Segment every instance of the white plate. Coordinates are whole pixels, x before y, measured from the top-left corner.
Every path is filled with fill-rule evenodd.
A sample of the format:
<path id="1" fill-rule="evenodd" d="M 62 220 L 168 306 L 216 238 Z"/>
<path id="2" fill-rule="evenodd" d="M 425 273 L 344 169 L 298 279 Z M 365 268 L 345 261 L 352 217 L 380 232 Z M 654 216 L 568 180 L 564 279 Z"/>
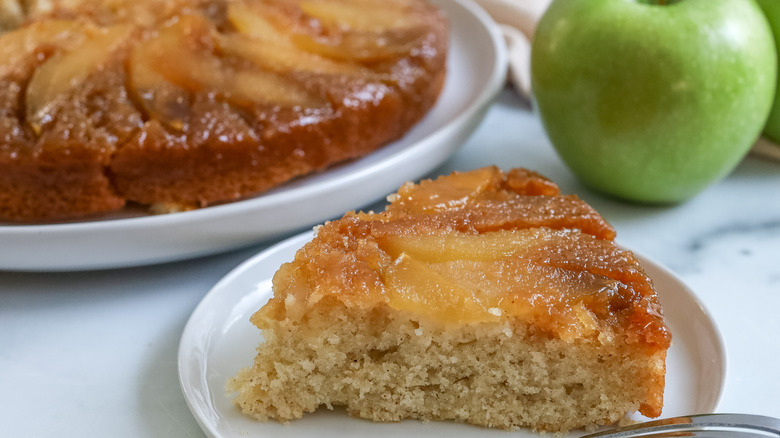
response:
<path id="1" fill-rule="evenodd" d="M 417 179 L 441 164 L 459 149 L 481 121 L 488 107 L 504 84 L 507 60 L 505 47 L 499 32 L 490 17 L 468 0 L 433 0 L 447 13 L 451 27 L 451 36 L 447 78 L 443 92 L 435 106 L 424 119 L 402 139 L 366 157 L 290 183 L 278 189 L 248 200 L 187 212 L 158 216 L 127 217 L 127 212 L 97 221 L 46 225 L 0 225 L 0 270 L 46 271 L 95 269 L 148 264 L 187 258 L 237 248 L 294 232 L 369 204 L 396 190 L 403 182 Z"/>
<path id="2" fill-rule="evenodd" d="M 292 260 L 296 251 L 311 238 L 312 233 L 305 233 L 281 243 L 248 260 L 220 281 L 204 298 L 192 314 L 183 332 L 178 357 L 179 375 L 183 393 L 192 413 L 206 434 L 213 438 L 278 437 L 364 437 L 369 435 L 406 437 L 413 436 L 447 437 L 507 436 L 505 432 L 449 422 L 430 422 L 406 421 L 398 423 L 380 424 L 350 417 L 344 412 L 321 409 L 287 425 L 257 422 L 241 414 L 225 393 L 225 382 L 241 369 L 252 364 L 256 348 L 262 339 L 260 331 L 249 322 L 249 317 L 271 297 L 271 278 L 282 263 Z M 671 272 L 658 264 L 637 255 L 656 286 L 673 336 L 673 342 L 668 354 L 664 417 L 714 411 L 721 396 L 725 377 L 725 352 L 720 334 L 710 316 L 692 292 Z M 538 437 L 539 435 L 520 430 L 514 437 Z"/>

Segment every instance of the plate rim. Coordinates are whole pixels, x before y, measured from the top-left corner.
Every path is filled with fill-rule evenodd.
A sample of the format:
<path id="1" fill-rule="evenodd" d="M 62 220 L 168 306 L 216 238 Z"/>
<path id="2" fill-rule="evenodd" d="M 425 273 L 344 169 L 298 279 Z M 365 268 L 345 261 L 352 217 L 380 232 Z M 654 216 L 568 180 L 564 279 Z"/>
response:
<path id="1" fill-rule="evenodd" d="M 204 422 L 200 408 L 192 404 L 194 388 L 190 388 L 185 382 L 190 375 L 191 367 L 187 366 L 190 350 L 192 335 L 201 313 L 207 312 L 211 300 L 231 283 L 245 274 L 247 270 L 253 269 L 264 259 L 276 256 L 279 251 L 285 251 L 294 248 L 296 252 L 315 235 L 312 230 L 293 236 L 263 250 L 245 260 L 223 277 L 205 294 L 188 319 L 181 336 L 177 356 L 177 370 L 180 388 L 191 413 L 204 432 L 211 438 L 226 438 L 215 429 L 213 424 Z M 650 268 L 666 276 L 678 285 L 692 305 L 696 307 L 708 327 L 707 333 L 712 336 L 714 353 L 717 357 L 717 364 L 720 368 L 720 378 L 714 391 L 715 397 L 711 401 L 710 412 L 717 412 L 723 396 L 727 378 L 728 362 L 726 347 L 722 333 L 709 309 L 694 291 L 673 271 L 653 258 L 618 243 L 620 247 L 632 253 L 640 262 L 644 269 Z"/>
<path id="2" fill-rule="evenodd" d="M 397 152 L 342 175 L 320 181 L 315 185 L 304 185 L 287 189 L 283 185 L 278 193 L 274 191 L 237 201 L 179 213 L 110 219 L 93 218 L 81 221 L 46 224 L 18 224 L 0 223 L 0 243 L 4 239 L 14 243 L 30 238 L 73 239 L 86 233 L 133 232 L 151 230 L 166 230 L 173 226 L 184 227 L 199 225 L 292 203 L 302 199 L 310 199 L 328 191 L 348 186 L 355 180 L 385 168 L 394 166 L 398 162 L 424 153 L 429 147 L 461 130 L 480 114 L 485 112 L 504 85 L 508 63 L 506 47 L 498 27 L 489 15 L 471 0 L 429 0 L 444 10 L 458 10 L 467 14 L 482 25 L 482 30 L 492 43 L 490 48 L 494 63 L 484 68 L 491 73 L 486 76 L 484 87 L 474 93 L 475 97 L 465 105 L 462 111 L 418 140 Z M 126 260 L 115 262 L 90 262 L 80 263 L 69 260 L 37 264 L 9 260 L 0 262 L 0 270 L 36 272 L 45 271 L 66 271 L 104 269 L 146 265 L 189 258 L 225 250 L 225 248 L 214 250 L 194 251 L 181 255 L 130 257 Z M 283 231 L 272 231 L 262 239 L 256 239 L 250 244 L 288 235 L 296 230 L 287 229 Z M 227 249 L 235 249 L 241 246 L 230 244 Z M 454 146 L 446 146 L 450 149 L 457 150 Z M 476 128 L 476 124 L 470 130 L 470 134 Z"/>

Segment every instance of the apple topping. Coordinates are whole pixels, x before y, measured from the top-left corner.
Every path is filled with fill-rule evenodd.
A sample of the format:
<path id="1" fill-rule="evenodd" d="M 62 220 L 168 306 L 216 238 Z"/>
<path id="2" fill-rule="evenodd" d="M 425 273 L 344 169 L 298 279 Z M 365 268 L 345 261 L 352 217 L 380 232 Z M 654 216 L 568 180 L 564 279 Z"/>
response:
<path id="1" fill-rule="evenodd" d="M 242 58 L 248 60 L 264 69 L 281 73 L 292 71 L 305 71 L 326 74 L 359 75 L 369 75 L 373 73 L 364 67 L 353 63 L 339 62 L 314 54 L 301 51 L 292 46 L 270 44 L 264 41 L 251 39 L 235 34 L 219 35 L 219 47 L 225 54 Z"/>
<path id="2" fill-rule="evenodd" d="M 19 0 L 0 0 L 0 30 L 14 29 L 20 25 L 24 19 L 24 11 L 22 5 Z"/>
<path id="3" fill-rule="evenodd" d="M 431 269 L 429 265 L 406 254 L 402 254 L 396 261 L 383 270 L 381 274 L 388 293 L 388 305 L 398 310 L 406 310 L 418 314 L 423 313 L 438 321 L 445 322 L 477 322 L 495 319 L 499 314 L 488 310 L 489 306 L 482 303 L 470 292 L 451 280 L 446 276 Z"/>
<path id="4" fill-rule="evenodd" d="M 599 309 L 598 299 L 615 291 L 617 287 L 626 287 L 615 280 L 596 273 L 602 253 L 595 257 L 575 251 L 575 255 L 583 257 L 588 269 L 571 262 L 563 268 L 549 265 L 546 255 L 550 253 L 545 244 L 551 242 L 556 245 L 567 242 L 567 233 L 558 233 L 543 229 L 525 229 L 503 230 L 478 234 L 447 232 L 377 235 L 376 239 L 382 249 L 395 259 L 393 265 L 382 272 L 383 280 L 388 291 L 389 304 L 394 308 L 423 313 L 441 322 L 477 322 L 499 317 L 505 312 L 528 318 L 544 317 L 547 312 L 555 312 L 558 316 L 573 321 L 572 335 L 595 331 L 592 312 Z M 470 291 L 479 290 L 478 297 Z M 558 290 L 559 294 L 549 293 Z"/>
<path id="5" fill-rule="evenodd" d="M 536 229 L 526 229 L 522 230 L 503 230 L 478 234 L 454 233 L 443 233 L 424 235 L 389 234 L 377 238 L 384 250 L 394 257 L 398 257 L 402 254 L 406 254 L 415 258 L 429 262 L 441 262 L 457 260 L 490 261 L 497 261 L 528 248 L 532 243 L 537 242 L 540 236 Z"/>
<path id="6" fill-rule="evenodd" d="M 598 248 L 581 260 L 577 257 L 561 266 L 548 263 L 549 248 L 543 242 L 552 242 L 553 246 L 567 242 L 568 233 L 558 233 L 543 229 L 522 229 L 473 234 L 454 232 L 437 232 L 433 234 L 393 235 L 377 236 L 377 242 L 395 261 L 381 272 L 391 307 L 426 315 L 440 322 L 449 323 L 486 321 L 500 317 L 505 313 L 524 318 L 538 320 L 534 323 L 541 327 L 551 323 L 549 316 L 554 314 L 557 321 L 567 320 L 566 332 L 559 333 L 562 338 L 567 339 L 591 333 L 597 329 L 594 322 L 594 313 L 605 315 L 628 305 L 619 297 L 638 296 L 632 284 L 601 275 L 598 268 L 603 253 Z M 587 268 L 577 265 L 578 260 L 585 263 Z"/>
<path id="7" fill-rule="evenodd" d="M 128 64 L 130 89 L 150 119 L 156 120 L 168 127 L 177 130 L 183 129 L 189 114 L 190 99 L 189 92 L 183 88 L 172 83 L 163 75 L 162 71 L 168 63 L 175 65 L 182 55 L 179 38 L 169 29 L 164 29 L 157 37 L 141 44 L 134 48 L 130 55 Z"/>
<path id="8" fill-rule="evenodd" d="M 228 5 L 227 12 L 227 18 L 240 34 L 265 41 L 280 45 L 287 45 L 292 47 L 288 33 L 281 30 L 280 26 L 273 23 L 280 18 L 273 16 L 274 12 L 268 8 L 254 8 L 245 3 L 233 2 Z"/>
<path id="9" fill-rule="evenodd" d="M 447 177 L 447 184 L 437 180 L 431 180 L 423 181 L 418 185 L 409 184 L 400 188 L 398 194 L 394 196 L 389 210 L 402 210 L 414 213 L 440 211 L 464 205 L 487 190 L 494 189 L 500 185 L 502 181 L 500 174 L 495 168 L 487 167 L 468 172 L 453 173 Z"/>
<path id="10" fill-rule="evenodd" d="M 409 5 L 404 2 L 390 2 L 382 0 L 303 0 L 299 2 L 301 10 L 308 15 L 316 18 L 326 26 L 361 32 L 372 32 L 379 33 L 413 26 L 419 24 L 414 21 L 417 16 L 408 12 Z"/>
<path id="11" fill-rule="evenodd" d="M 0 76 L 4 76 L 18 67 L 20 62 L 25 58 L 57 49 L 73 47 L 83 42 L 84 35 L 80 25 L 73 21 L 67 20 L 49 20 L 35 23 L 1 35 L 0 40 Z"/>
<path id="12" fill-rule="evenodd" d="M 325 100 L 287 79 L 272 72 L 254 69 L 244 69 L 231 65 L 215 54 L 216 44 L 215 31 L 204 18 L 187 14 L 174 23 L 162 29 L 156 37 L 136 47 L 130 57 L 130 66 L 132 87 L 151 117 L 160 119 L 165 125 L 177 129 L 182 129 L 189 112 L 188 108 L 192 93 L 204 93 L 229 102 L 237 106 L 250 108 L 260 104 L 288 107 L 300 106 L 314 108 L 327 106 Z"/>
<path id="13" fill-rule="evenodd" d="M 239 33 L 218 35 L 220 49 L 227 55 L 243 58 L 265 69 L 281 73 L 292 71 L 304 71 L 325 74 L 358 75 L 369 76 L 376 75 L 363 66 L 350 62 L 341 62 L 305 51 L 293 44 L 291 34 L 292 23 L 286 23 L 286 32 L 279 22 L 290 18 L 278 16 L 273 8 L 255 8 L 243 3 L 231 3 L 228 7 L 227 17 Z"/>
<path id="14" fill-rule="evenodd" d="M 323 108 L 329 105 L 327 101 L 284 78 L 273 73 L 253 70 L 228 70 L 213 85 L 215 90 L 222 90 L 221 94 L 237 105 L 249 107 L 261 103 L 290 107 Z"/>
<path id="15" fill-rule="evenodd" d="M 69 97 L 70 91 L 79 87 L 90 75 L 104 66 L 113 50 L 125 41 L 131 32 L 131 26 L 123 24 L 99 30 L 93 28 L 82 44 L 70 50 L 61 51 L 53 55 L 35 71 L 28 85 L 25 98 L 26 108 L 26 119 L 36 134 L 40 133 L 41 127 L 52 119 L 58 106 Z"/>
<path id="16" fill-rule="evenodd" d="M 292 35 L 292 41 L 301 49 L 331 58 L 344 61 L 363 62 L 378 62 L 402 56 L 408 53 L 419 38 L 423 36 L 424 28 L 414 28 L 402 33 L 381 34 L 357 32 L 342 33 L 335 36 L 319 37 L 306 34 L 296 34 Z"/>
<path id="17" fill-rule="evenodd" d="M 293 3 L 266 2 L 262 9 L 241 3 L 232 3 L 228 6 L 227 15 L 229 21 L 239 33 L 267 42 L 342 61 L 369 62 L 382 60 L 406 54 L 412 46 L 424 33 L 424 27 L 415 21 L 415 14 L 410 14 L 405 2 L 388 2 L 377 0 L 362 2 L 351 0 L 318 0 Z M 301 25 L 301 21 L 309 22 L 313 20 L 320 24 L 314 28 Z M 301 8 L 294 13 L 290 10 L 297 5 Z"/>

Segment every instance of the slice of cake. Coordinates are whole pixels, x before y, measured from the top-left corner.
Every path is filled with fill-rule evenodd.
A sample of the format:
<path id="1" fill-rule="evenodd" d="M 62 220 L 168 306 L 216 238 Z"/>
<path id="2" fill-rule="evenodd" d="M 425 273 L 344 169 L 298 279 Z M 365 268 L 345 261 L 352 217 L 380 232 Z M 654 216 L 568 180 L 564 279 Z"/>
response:
<path id="1" fill-rule="evenodd" d="M 517 169 L 504 173 L 493 167 L 403 186 L 383 213 L 353 213 L 317 228 L 316 237 L 274 275 L 274 297 L 250 319 L 264 334 L 254 365 L 243 370 L 227 384 L 242 411 L 258 419 L 288 421 L 323 406 L 344 406 L 351 414 L 376 421 L 398 421 L 405 418 L 460 421 L 498 428 L 530 427 L 536 430 L 557 431 L 613 423 L 638 410 L 649 418 L 661 415 L 666 353 L 671 341 L 654 288 L 634 255 L 614 245 L 614 229 L 588 205 L 574 196 L 561 196 L 557 186 L 533 172 Z"/>

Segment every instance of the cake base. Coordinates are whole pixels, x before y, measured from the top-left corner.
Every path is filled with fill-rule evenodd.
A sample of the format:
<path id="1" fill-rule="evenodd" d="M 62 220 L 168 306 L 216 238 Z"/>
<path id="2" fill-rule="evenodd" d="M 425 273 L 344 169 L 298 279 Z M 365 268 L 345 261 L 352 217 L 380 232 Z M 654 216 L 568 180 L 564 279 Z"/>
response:
<path id="1" fill-rule="evenodd" d="M 243 370 L 227 384 L 229 389 L 238 393 L 235 400 L 244 413 L 261 420 L 289 421 L 322 407 L 344 406 L 350 414 L 378 422 L 393 422 L 408 418 L 424 420 L 454 420 L 483 426 L 507 429 L 529 427 L 536 430 L 557 432 L 615 423 L 640 408 L 640 401 L 648 399 L 647 387 L 664 369 L 665 352 L 643 352 L 619 339 L 608 342 L 584 339 L 565 341 L 534 333 L 533 329 L 518 323 L 477 323 L 448 328 L 435 323 L 416 320 L 412 315 L 380 306 L 367 313 L 350 311 L 338 303 L 321 307 L 322 312 L 307 317 L 304 323 L 281 322 L 272 330 L 263 330 L 265 341 L 260 347 L 254 366 Z"/>

